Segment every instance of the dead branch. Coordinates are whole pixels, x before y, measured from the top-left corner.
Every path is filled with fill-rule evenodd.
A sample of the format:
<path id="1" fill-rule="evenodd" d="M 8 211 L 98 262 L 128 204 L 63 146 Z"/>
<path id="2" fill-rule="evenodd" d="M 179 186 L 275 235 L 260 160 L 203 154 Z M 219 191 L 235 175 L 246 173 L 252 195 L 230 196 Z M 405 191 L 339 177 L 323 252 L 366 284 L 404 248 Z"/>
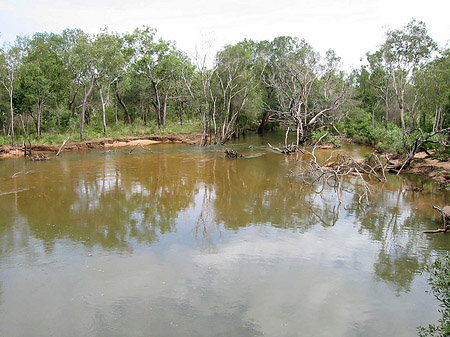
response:
<path id="1" fill-rule="evenodd" d="M 63 142 L 58 151 L 56 155 L 57 158 L 59 155 L 63 150 L 67 141 L 68 141 L 69 137 L 67 137 Z"/>
<path id="2" fill-rule="evenodd" d="M 305 151 L 303 152 L 311 157 L 305 166 L 300 167 L 296 175 L 304 182 L 310 185 L 319 185 L 321 187 L 317 193 L 321 193 L 326 186 L 333 188 L 337 195 L 339 206 L 342 202 L 341 196 L 343 191 L 354 195 L 358 197 L 358 207 L 362 210 L 363 207 L 370 205 L 370 196 L 372 192 L 372 187 L 368 181 L 373 180 L 380 182 L 386 182 L 385 171 L 386 167 L 374 153 L 365 160 L 357 160 L 349 156 L 341 154 L 337 155 L 333 162 L 333 152 L 330 156 L 324 163 L 319 164 L 315 153 L 318 144 L 325 135 L 323 135 L 314 146 L 311 152 Z M 357 177 L 360 183 L 359 188 L 350 188 L 344 179 L 349 176 L 353 176 Z"/>
<path id="3" fill-rule="evenodd" d="M 418 131 L 420 132 L 420 137 L 417 137 L 411 147 L 409 152 L 406 157 L 397 173 L 398 176 L 404 168 L 408 168 L 414 159 L 415 154 L 427 143 L 438 143 L 446 147 L 450 146 L 445 141 L 437 142 L 430 139 L 438 134 L 449 133 L 450 131 L 450 126 L 448 128 L 437 130 L 430 134 L 425 136 L 423 132 L 419 127 Z"/>
<path id="4" fill-rule="evenodd" d="M 32 171 L 21 171 L 14 173 L 11 177 L 11 178 L 15 178 L 21 175 L 26 175 L 34 172 Z"/>
<path id="5" fill-rule="evenodd" d="M 441 208 L 438 206 L 433 205 L 432 207 L 439 212 L 442 218 L 442 221 L 443 227 L 435 230 L 427 230 L 421 232 L 427 234 L 440 233 L 444 233 L 450 230 L 450 206 L 443 206 L 445 207 Z"/>
<path id="6" fill-rule="evenodd" d="M 269 148 L 278 152 L 282 154 L 287 155 L 297 153 L 305 153 L 301 148 L 296 145 L 293 145 L 293 144 L 285 146 L 281 148 L 275 147 L 268 143 Z"/>

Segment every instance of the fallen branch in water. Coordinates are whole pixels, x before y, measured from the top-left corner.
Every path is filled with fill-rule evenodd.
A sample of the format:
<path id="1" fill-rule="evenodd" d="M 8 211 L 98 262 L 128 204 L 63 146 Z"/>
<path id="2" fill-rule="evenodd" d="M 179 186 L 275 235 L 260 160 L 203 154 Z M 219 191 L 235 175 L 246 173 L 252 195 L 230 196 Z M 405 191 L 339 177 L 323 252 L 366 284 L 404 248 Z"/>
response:
<path id="1" fill-rule="evenodd" d="M 0 193 L 0 196 L 11 194 L 14 194 L 29 190 L 31 188 L 23 188 L 25 189 L 21 189 L 13 191 Z"/>
<path id="2" fill-rule="evenodd" d="M 20 171 L 15 173 L 10 177 L 12 178 L 16 178 L 17 176 L 29 174 L 34 172 L 32 171 Z"/>
<path id="3" fill-rule="evenodd" d="M 297 146 L 295 145 L 288 145 L 281 148 L 275 147 L 268 143 L 269 148 L 278 152 L 286 155 L 300 152 L 301 153 L 305 153 L 304 151 Z"/>
<path id="4" fill-rule="evenodd" d="M 450 225 L 447 224 L 450 222 L 450 206 L 443 206 L 445 207 L 441 208 L 438 206 L 432 205 L 433 209 L 437 210 L 441 215 L 443 224 L 443 228 L 441 228 L 434 230 L 426 230 L 421 232 L 427 234 L 434 233 L 444 233 L 450 230 Z"/>
<path id="5" fill-rule="evenodd" d="M 68 141 L 69 137 L 67 137 L 63 142 L 58 151 L 56 155 L 57 158 L 59 155 L 63 150 L 67 141 Z"/>
<path id="6" fill-rule="evenodd" d="M 372 187 L 369 183 L 370 180 L 375 180 L 382 183 L 386 181 L 385 171 L 386 167 L 377 155 L 373 153 L 367 158 L 363 160 L 357 160 L 350 156 L 340 153 L 335 156 L 334 151 L 330 154 L 329 158 L 320 164 L 319 163 L 316 156 L 316 149 L 321 140 L 326 135 L 323 135 L 315 144 L 311 152 L 305 150 L 304 153 L 310 157 L 308 161 L 302 163 L 295 175 L 301 179 L 304 183 L 320 186 L 318 194 L 322 193 L 327 186 L 333 188 L 336 193 L 338 201 L 338 208 L 342 201 L 342 191 L 355 195 L 357 197 L 358 207 L 363 211 L 365 207 L 370 205 L 370 196 L 372 192 Z M 356 177 L 357 180 L 349 183 L 345 178 L 351 176 Z"/>

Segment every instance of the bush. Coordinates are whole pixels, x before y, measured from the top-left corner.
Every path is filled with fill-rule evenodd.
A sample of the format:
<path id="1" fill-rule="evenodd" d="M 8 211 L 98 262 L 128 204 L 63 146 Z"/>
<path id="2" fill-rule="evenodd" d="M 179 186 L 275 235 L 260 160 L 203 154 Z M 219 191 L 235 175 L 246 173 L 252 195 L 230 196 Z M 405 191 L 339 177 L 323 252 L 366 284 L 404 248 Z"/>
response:
<path id="1" fill-rule="evenodd" d="M 399 154 L 405 152 L 405 146 L 403 138 L 403 133 L 401 129 L 393 123 L 389 123 L 387 129 L 384 125 L 376 122 L 374 127 L 372 121 L 372 115 L 362 110 L 356 110 L 345 119 L 344 123 L 344 127 L 346 135 L 358 143 L 376 146 L 377 150 L 385 152 L 393 152 Z"/>
<path id="2" fill-rule="evenodd" d="M 404 153 L 405 151 L 404 143 L 403 138 L 403 132 L 400 128 L 393 124 L 389 123 L 388 127 L 387 129 L 383 127 L 379 126 L 374 129 L 373 134 L 374 139 L 377 143 L 376 142 L 376 147 L 378 151 L 387 152 L 392 152 L 398 154 Z"/>
<path id="3" fill-rule="evenodd" d="M 445 257 L 436 259 L 435 262 L 425 267 L 425 271 L 429 273 L 428 283 L 431 287 L 431 292 L 440 303 L 439 313 L 443 316 L 439 319 L 439 325 L 428 325 L 428 327 L 419 327 L 418 330 L 419 336 L 423 337 L 428 336 L 450 336 L 450 255 L 447 253 Z"/>
<path id="4" fill-rule="evenodd" d="M 322 128 L 323 129 L 318 129 L 311 132 L 310 139 L 310 143 L 314 144 L 318 142 L 320 138 L 327 134 L 324 138 L 322 138 L 321 143 L 331 143 L 338 147 L 341 146 L 340 138 L 331 134 L 327 130 Z"/>

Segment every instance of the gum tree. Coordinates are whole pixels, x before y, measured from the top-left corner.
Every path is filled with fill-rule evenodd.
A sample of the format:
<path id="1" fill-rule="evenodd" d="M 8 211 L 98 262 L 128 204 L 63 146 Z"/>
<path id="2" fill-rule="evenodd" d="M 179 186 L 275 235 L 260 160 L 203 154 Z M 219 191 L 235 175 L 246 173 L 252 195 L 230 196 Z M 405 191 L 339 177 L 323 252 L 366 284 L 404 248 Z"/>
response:
<path id="1" fill-rule="evenodd" d="M 386 40 L 381 49 L 383 54 L 384 59 L 391 75 L 393 88 L 400 113 L 401 127 L 406 134 L 405 112 L 406 108 L 406 99 L 405 95 L 408 86 L 411 82 L 411 78 L 414 72 L 421 65 L 427 62 L 431 57 L 433 52 L 437 48 L 436 44 L 428 34 L 426 27 L 424 22 L 412 19 L 408 24 L 401 29 L 397 30 L 388 30 L 386 33 Z"/>
<path id="2" fill-rule="evenodd" d="M 19 40 L 13 45 L 8 45 L 4 46 L 4 48 L 0 50 L 0 82 L 3 87 L 6 91 L 8 96 L 9 102 L 9 112 L 10 126 L 9 128 L 11 137 L 12 145 L 15 146 L 14 117 L 14 107 L 13 100 L 18 77 L 19 68 L 20 68 L 23 56 L 23 49 L 20 44 Z"/>

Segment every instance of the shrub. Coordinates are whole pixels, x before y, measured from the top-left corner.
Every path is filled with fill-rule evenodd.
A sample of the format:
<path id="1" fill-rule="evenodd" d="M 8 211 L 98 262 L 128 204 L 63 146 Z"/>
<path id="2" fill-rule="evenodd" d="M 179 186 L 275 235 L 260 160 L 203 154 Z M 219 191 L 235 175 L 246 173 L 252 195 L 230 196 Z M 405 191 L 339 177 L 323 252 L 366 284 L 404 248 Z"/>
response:
<path id="1" fill-rule="evenodd" d="M 425 267 L 425 271 L 429 273 L 428 283 L 431 287 L 431 292 L 440 303 L 440 307 L 439 312 L 442 316 L 439 320 L 439 325 L 428 325 L 428 327 L 419 327 L 418 330 L 419 336 L 423 337 L 428 336 L 450 336 L 450 255 L 447 253 L 445 257 L 436 259 L 434 263 L 430 264 Z"/>
<path id="2" fill-rule="evenodd" d="M 311 132 L 310 138 L 310 142 L 313 144 L 317 143 L 321 137 L 322 137 L 326 134 L 327 135 L 323 138 L 322 138 L 321 143 L 331 143 L 338 147 L 341 146 L 340 138 L 329 133 L 330 132 L 323 128 L 322 129 L 318 129 Z"/>

